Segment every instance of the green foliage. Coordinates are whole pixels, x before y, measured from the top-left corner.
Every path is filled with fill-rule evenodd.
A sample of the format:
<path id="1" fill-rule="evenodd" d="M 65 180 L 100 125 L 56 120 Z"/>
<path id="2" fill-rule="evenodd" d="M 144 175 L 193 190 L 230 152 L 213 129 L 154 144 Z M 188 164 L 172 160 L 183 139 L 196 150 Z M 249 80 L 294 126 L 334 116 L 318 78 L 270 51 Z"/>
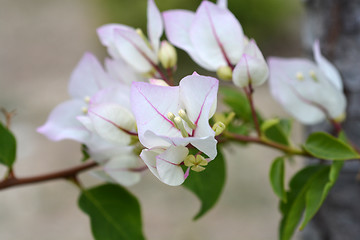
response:
<path id="1" fill-rule="evenodd" d="M 290 146 L 291 144 L 289 138 L 289 137 L 291 130 L 291 121 L 286 119 L 271 119 L 264 121 L 262 125 L 261 126 L 261 130 L 266 138 L 270 140 L 278 143 L 284 145 Z"/>
<path id="2" fill-rule="evenodd" d="M 306 225 L 312 219 L 323 203 L 330 190 L 335 183 L 339 175 L 341 169 L 344 163 L 343 161 L 334 161 L 330 168 L 330 172 L 327 170 L 318 175 L 309 188 L 306 195 L 306 204 L 305 215 L 302 223 L 300 227 L 301 231 Z"/>
<path id="3" fill-rule="evenodd" d="M 329 160 L 347 160 L 360 158 L 360 155 L 349 145 L 343 141 L 323 132 L 317 132 L 310 135 L 306 141 L 304 145 L 304 149 L 309 153 L 315 157 L 322 159 Z"/>
<path id="4" fill-rule="evenodd" d="M 290 189 L 287 193 L 287 202 L 280 202 L 280 208 L 283 216 L 280 227 L 280 240 L 290 240 L 302 217 L 305 210 L 305 216 L 300 228 L 303 229 L 306 225 L 313 217 L 319 209 L 335 182 L 342 167 L 342 162 L 334 161 L 331 166 L 321 165 L 309 166 L 299 171 L 290 181 Z"/>
<path id="5" fill-rule="evenodd" d="M 221 87 L 219 91 L 223 97 L 223 102 L 236 114 L 236 118 L 237 118 L 243 121 L 243 123 L 253 123 L 253 121 L 251 109 L 249 102 L 246 96 L 240 92 L 237 88 Z M 257 113 L 258 121 L 259 119 L 259 124 L 262 124 L 263 120 L 261 119 L 263 119 L 259 113 Z"/>
<path id="6" fill-rule="evenodd" d="M 96 240 L 141 240 L 145 239 L 142 232 L 142 224 L 140 206 L 136 198 L 124 188 L 119 185 L 109 184 L 105 184 L 89 189 L 83 190 L 78 201 L 79 206 L 85 213 L 89 215 L 91 222 L 91 227 L 93 235 Z"/>
<path id="7" fill-rule="evenodd" d="M 277 157 L 273 162 L 270 169 L 270 175 L 269 173 L 270 178 L 270 182 L 274 192 L 281 200 L 281 201 L 285 202 L 287 201 L 284 181 L 285 161 L 285 157 Z"/>
<path id="8" fill-rule="evenodd" d="M 81 147 L 82 157 L 81 161 L 84 162 L 90 159 L 90 156 L 88 152 L 88 147 L 84 144 L 82 144 Z"/>
<path id="9" fill-rule="evenodd" d="M 226 174 L 225 173 L 225 163 L 224 158 L 220 150 L 218 148 L 218 153 L 216 159 L 212 160 L 203 172 L 190 172 L 188 179 L 184 182 L 183 186 L 192 192 L 198 197 L 201 202 L 201 208 L 194 218 L 195 221 L 202 216 L 213 207 L 219 198 L 222 192 L 223 186 L 224 188 Z"/>
<path id="10" fill-rule="evenodd" d="M 0 121 L 0 164 L 6 165 L 10 168 L 11 168 L 16 158 L 16 140 L 14 136 L 8 128 L 6 128 Z"/>

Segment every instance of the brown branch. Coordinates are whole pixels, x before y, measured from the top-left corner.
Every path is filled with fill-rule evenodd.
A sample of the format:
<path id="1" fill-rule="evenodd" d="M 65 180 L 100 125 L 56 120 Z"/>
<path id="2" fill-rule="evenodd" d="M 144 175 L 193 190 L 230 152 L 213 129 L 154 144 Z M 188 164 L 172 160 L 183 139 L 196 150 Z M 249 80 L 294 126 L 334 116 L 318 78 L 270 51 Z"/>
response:
<path id="1" fill-rule="evenodd" d="M 254 105 L 253 96 L 252 98 L 253 93 L 253 89 L 251 83 L 250 83 L 248 88 L 246 87 L 244 87 L 244 90 L 248 99 L 250 106 L 253 120 L 254 124 L 258 137 L 261 137 L 261 132 L 258 119 L 257 116 L 256 110 Z"/>
<path id="2" fill-rule="evenodd" d="M 251 142 L 266 146 L 282 151 L 286 153 L 303 156 L 310 156 L 309 154 L 302 150 L 294 148 L 274 142 L 265 140 L 258 137 L 254 137 L 241 135 L 228 132 L 225 132 L 224 135 L 225 136 L 232 140 L 240 142 Z"/>
<path id="3" fill-rule="evenodd" d="M 62 179 L 75 179 L 77 175 L 79 173 L 94 167 L 98 166 L 98 162 L 90 161 L 85 163 L 78 166 L 63 170 L 51 173 L 36 176 L 30 177 L 18 178 L 13 175 L 9 175 L 6 179 L 0 182 L 0 190 L 15 186 L 24 185 L 34 183 L 42 182 L 51 180 Z"/>

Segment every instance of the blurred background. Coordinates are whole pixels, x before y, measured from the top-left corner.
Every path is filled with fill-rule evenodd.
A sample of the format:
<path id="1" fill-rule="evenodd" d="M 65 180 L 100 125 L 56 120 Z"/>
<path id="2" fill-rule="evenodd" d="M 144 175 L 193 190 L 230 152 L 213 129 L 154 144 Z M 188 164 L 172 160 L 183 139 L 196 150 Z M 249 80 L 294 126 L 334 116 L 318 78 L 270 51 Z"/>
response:
<path id="1" fill-rule="evenodd" d="M 101 45 L 96 36 L 96 28 L 106 23 L 117 22 L 141 28 L 146 32 L 146 0 L 104 0 L 100 1 L 80 0 L 51 1 L 47 0 L 0 0 L 0 106 L 17 113 L 11 125 L 18 141 L 18 158 L 14 168 L 17 176 L 30 176 L 73 166 L 79 164 L 81 157 L 79 144 L 71 141 L 52 142 L 36 132 L 36 128 L 45 122 L 49 113 L 57 104 L 68 99 L 67 86 L 71 72 L 85 51 L 94 52 L 102 62 L 107 52 Z M 280 216 L 277 209 L 277 200 L 270 187 L 268 175 L 270 162 L 280 153 L 258 146 L 243 147 L 238 145 L 229 145 L 224 150 L 227 162 L 228 178 L 223 194 L 215 208 L 195 223 L 191 220 L 201 205 L 195 196 L 181 187 L 169 187 L 160 182 L 149 172 L 144 173 L 143 181 L 129 189 L 138 197 L 142 206 L 145 235 L 151 240 L 239 239 L 260 240 L 276 239 Z M 40 184 L 8 189 L 0 192 L 0 240 L 55 240 L 59 239 L 92 240 L 88 217 L 77 208 L 78 190 L 66 181 L 59 180 Z M 229 7 L 242 24 L 245 34 L 255 39 L 265 55 L 290 56 L 301 56 L 301 19 L 303 10 L 299 0 L 229 0 Z M 287 116 L 269 94 L 267 85 L 255 90 L 255 103 L 266 117 Z M 179 8 L 195 10 L 201 1 L 187 0 L 155 0 L 161 11 L 173 8 Z M 178 79 L 196 70 L 203 74 L 207 72 L 193 65 L 192 60 L 179 50 Z M 295 163 L 287 165 L 287 179 L 301 164 L 301 159 L 296 159 Z M 82 180 L 88 187 L 99 182 L 86 173 L 81 175 Z M 300 142 L 302 137 L 302 127 L 295 124 L 293 135 L 296 142 Z M 1 177 L 6 170 L 1 168 Z"/>

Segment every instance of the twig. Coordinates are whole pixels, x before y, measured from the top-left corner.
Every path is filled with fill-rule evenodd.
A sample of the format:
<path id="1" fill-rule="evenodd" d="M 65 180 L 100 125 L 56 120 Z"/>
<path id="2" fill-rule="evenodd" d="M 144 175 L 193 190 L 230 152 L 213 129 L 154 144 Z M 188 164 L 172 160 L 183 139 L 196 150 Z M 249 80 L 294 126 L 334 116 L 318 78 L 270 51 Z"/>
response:
<path id="1" fill-rule="evenodd" d="M 77 179 L 76 177 L 79 173 L 94 167 L 98 166 L 98 162 L 90 161 L 85 163 L 78 166 L 63 170 L 51 173 L 36 176 L 30 177 L 18 178 L 13 175 L 9 175 L 6 179 L 0 182 L 0 190 L 8 188 L 15 186 L 24 185 L 28 184 L 41 182 L 58 179 Z"/>

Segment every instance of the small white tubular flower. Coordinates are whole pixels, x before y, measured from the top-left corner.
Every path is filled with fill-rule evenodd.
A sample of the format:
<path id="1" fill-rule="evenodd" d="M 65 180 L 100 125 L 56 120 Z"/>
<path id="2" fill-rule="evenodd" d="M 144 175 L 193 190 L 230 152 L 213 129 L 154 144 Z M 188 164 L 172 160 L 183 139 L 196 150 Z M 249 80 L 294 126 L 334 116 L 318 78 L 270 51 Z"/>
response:
<path id="1" fill-rule="evenodd" d="M 268 78 L 269 74 L 269 69 L 267 64 L 259 48 L 254 40 L 250 40 L 248 44 L 244 47 L 244 53 L 238 64 L 236 66 L 233 72 L 233 81 L 236 86 L 241 87 L 247 87 L 250 83 L 254 86 L 258 86 L 263 84 Z"/>
<path id="2" fill-rule="evenodd" d="M 148 17 L 148 35 L 149 39 L 147 39 L 141 31 L 130 27 L 118 24 L 108 24 L 101 27 L 97 30 L 100 40 L 108 49 L 109 54 L 115 59 L 122 58 L 128 64 L 138 72 L 143 73 L 149 73 L 153 68 L 153 66 L 158 64 L 158 54 L 160 42 L 160 38 L 163 32 L 163 24 L 161 15 L 153 0 L 148 0 L 147 19 Z"/>
<path id="3" fill-rule="evenodd" d="M 162 148 L 145 149 L 141 152 L 140 156 L 148 167 L 151 172 L 161 181 L 168 185 L 175 186 L 181 185 L 184 181 L 186 177 L 180 165 L 184 161 L 187 156 L 189 152 L 187 148 L 183 146 L 170 146 L 168 149 Z"/>
<path id="4" fill-rule="evenodd" d="M 151 148 L 175 146 L 186 146 L 190 144 L 197 148 L 212 159 L 217 155 L 216 146 L 215 133 L 209 125 L 209 119 L 212 115 L 216 102 L 218 86 L 218 79 L 198 75 L 194 75 L 183 78 L 178 87 L 170 87 L 153 85 L 148 83 L 134 82 L 131 88 L 131 97 L 132 111 L 135 116 L 137 124 L 140 142 L 147 148 Z"/>
<path id="5" fill-rule="evenodd" d="M 319 67 L 311 61 L 304 59 L 288 59 L 272 57 L 269 58 L 270 76 L 270 86 L 272 94 L 277 101 L 282 104 L 285 109 L 298 120 L 305 124 L 316 124 L 328 118 L 335 119 L 339 118 L 344 115 L 346 106 L 346 99 L 343 92 L 333 84 L 333 81 L 329 79 L 327 74 Z"/>
<path id="6" fill-rule="evenodd" d="M 237 64 L 242 56 L 243 50 L 243 31 L 241 26 L 235 17 L 226 7 L 226 1 L 219 1 L 217 5 L 208 1 L 203 1 L 195 13 L 185 10 L 170 10 L 163 13 L 166 35 L 170 42 L 174 45 L 186 51 L 195 62 L 204 68 L 211 71 L 217 71 L 220 67 Z"/>

